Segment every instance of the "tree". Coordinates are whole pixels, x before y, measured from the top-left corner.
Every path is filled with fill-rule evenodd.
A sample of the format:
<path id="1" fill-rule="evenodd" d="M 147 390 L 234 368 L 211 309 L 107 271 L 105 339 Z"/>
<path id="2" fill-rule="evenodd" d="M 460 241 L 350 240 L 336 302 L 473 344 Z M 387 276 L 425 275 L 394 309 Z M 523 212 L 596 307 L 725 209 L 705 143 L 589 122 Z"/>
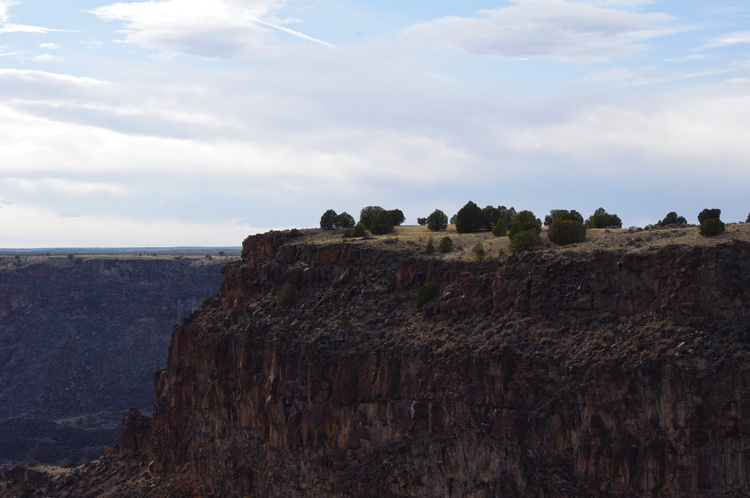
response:
<path id="1" fill-rule="evenodd" d="M 426 220 L 428 229 L 434 231 L 444 230 L 447 228 L 448 220 L 447 215 L 442 211 L 437 209 L 428 216 Z"/>
<path id="2" fill-rule="evenodd" d="M 492 230 L 493 235 L 496 237 L 504 236 L 507 232 L 507 228 L 504 219 L 500 218 L 495 225 Z"/>
<path id="3" fill-rule="evenodd" d="M 559 245 L 565 245 L 585 241 L 586 235 L 586 228 L 584 224 L 576 220 L 571 220 L 558 217 L 551 224 L 547 235 L 552 242 Z"/>
<path id="4" fill-rule="evenodd" d="M 450 218 L 449 223 L 455 226 L 457 218 L 457 214 L 455 214 Z"/>
<path id="5" fill-rule="evenodd" d="M 435 249 L 432 236 L 431 235 L 426 246 L 425 251 L 426 254 L 433 254 L 435 250 Z"/>
<path id="6" fill-rule="evenodd" d="M 584 222 L 582 215 L 575 210 L 570 211 L 563 209 L 550 210 L 550 214 L 545 216 L 544 226 L 551 226 L 552 222 L 557 219 L 561 219 L 575 221 L 582 223 Z"/>
<path id="7" fill-rule="evenodd" d="M 749 213 L 747 218 L 746 223 L 750 223 L 750 213 Z"/>
<path id="8" fill-rule="evenodd" d="M 470 201 L 456 213 L 456 231 L 459 233 L 469 233 L 482 230 L 484 226 L 484 220 L 482 211 L 474 202 Z"/>
<path id="9" fill-rule="evenodd" d="M 399 226 L 405 221 L 405 217 L 403 212 L 399 209 L 394 209 L 392 210 L 388 210 L 387 212 L 391 218 L 391 220 L 394 226 Z"/>
<path id="10" fill-rule="evenodd" d="M 370 230 L 373 235 L 380 235 L 392 232 L 394 227 L 392 220 L 389 214 L 384 210 L 376 215 L 372 220 L 370 226 Z"/>
<path id="11" fill-rule="evenodd" d="M 423 226 L 427 224 L 427 219 L 426 217 L 424 218 L 417 218 L 417 221 L 418 225 Z"/>
<path id="12" fill-rule="evenodd" d="M 679 225 L 686 224 L 687 220 L 682 216 L 678 216 L 676 212 L 670 212 L 665 216 L 666 217 L 655 224 L 660 227 L 665 227 L 671 225 Z"/>
<path id="13" fill-rule="evenodd" d="M 699 224 L 702 224 L 705 220 L 710 219 L 720 219 L 721 209 L 704 209 L 699 213 L 698 218 Z"/>
<path id="14" fill-rule="evenodd" d="M 725 224 L 718 218 L 709 218 L 703 220 L 700 225 L 699 231 L 700 235 L 709 237 L 717 235 L 725 231 Z"/>
<path id="15" fill-rule="evenodd" d="M 504 220 L 505 222 L 506 229 L 510 229 L 514 218 L 516 214 L 516 209 L 512 207 L 508 208 L 502 205 L 498 207 L 499 215 L 500 219 Z"/>
<path id="16" fill-rule="evenodd" d="M 366 234 L 364 226 L 361 224 L 357 224 L 352 230 L 349 234 L 350 237 L 364 237 Z"/>
<path id="17" fill-rule="evenodd" d="M 484 223 L 484 227 L 488 230 L 492 230 L 495 225 L 500 217 L 500 213 L 499 209 L 489 205 L 482 209 L 482 214 Z"/>
<path id="18" fill-rule="evenodd" d="M 622 228 L 622 222 L 618 216 L 614 214 L 608 214 L 604 209 L 600 207 L 590 216 L 586 222 L 586 226 L 589 228 L 604 228 L 613 227 Z"/>
<path id="19" fill-rule="evenodd" d="M 450 252 L 453 248 L 453 243 L 452 239 L 448 236 L 444 236 L 441 240 L 439 244 L 439 250 L 441 253 L 445 253 Z"/>
<path id="20" fill-rule="evenodd" d="M 320 226 L 322 229 L 329 230 L 336 228 L 337 216 L 336 212 L 332 209 L 328 209 L 330 210 L 325 211 L 320 220 Z"/>
<path id="21" fill-rule="evenodd" d="M 540 235 L 536 229 L 532 228 L 531 229 L 523 230 L 514 234 L 510 239 L 510 247 L 511 251 L 516 252 L 535 249 L 541 242 Z"/>
<path id="22" fill-rule="evenodd" d="M 378 206 L 368 206 L 361 209 L 359 223 L 366 227 L 370 227 L 373 219 L 380 213 L 385 211 L 382 207 Z"/>
<path id="23" fill-rule="evenodd" d="M 336 217 L 336 226 L 340 228 L 351 228 L 355 226 L 355 220 L 351 215 L 346 212 L 343 212 Z"/>
<path id="24" fill-rule="evenodd" d="M 533 212 L 526 210 L 524 210 L 515 215 L 514 220 L 507 235 L 511 237 L 523 231 L 531 229 L 535 230 L 538 235 L 541 231 L 542 221 L 535 217 Z"/>

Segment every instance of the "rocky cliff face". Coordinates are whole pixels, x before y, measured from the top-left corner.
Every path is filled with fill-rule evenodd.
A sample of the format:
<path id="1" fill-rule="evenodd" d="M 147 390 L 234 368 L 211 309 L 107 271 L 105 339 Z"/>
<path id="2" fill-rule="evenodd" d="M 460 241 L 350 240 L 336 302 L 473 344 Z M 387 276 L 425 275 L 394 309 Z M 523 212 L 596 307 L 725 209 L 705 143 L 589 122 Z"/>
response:
<path id="1" fill-rule="evenodd" d="M 156 406 L 145 451 L 154 472 L 190 471 L 196 494 L 207 496 L 725 496 L 750 488 L 750 394 L 748 357 L 750 294 L 750 244 L 733 242 L 707 247 L 670 246 L 651 252 L 539 252 L 483 263 L 450 262 L 355 244 L 301 245 L 282 232 L 246 239 L 241 260 L 225 267 L 220 293 L 181 322 L 174 330 L 166 368 L 156 373 Z M 416 312 L 416 292 L 425 282 L 437 282 L 442 295 Z"/>
<path id="2" fill-rule="evenodd" d="M 0 257 L 0 463 L 35 459 L 41 462 L 79 461 L 98 458 L 102 446 L 116 444 L 120 413 L 132 405 L 149 412 L 153 404 L 153 371 L 164 364 L 173 325 L 198 305 L 205 296 L 215 292 L 221 281 L 220 267 L 227 261 L 209 261 L 202 257 L 100 256 L 79 256 L 75 257 L 31 255 L 23 258 Z"/>

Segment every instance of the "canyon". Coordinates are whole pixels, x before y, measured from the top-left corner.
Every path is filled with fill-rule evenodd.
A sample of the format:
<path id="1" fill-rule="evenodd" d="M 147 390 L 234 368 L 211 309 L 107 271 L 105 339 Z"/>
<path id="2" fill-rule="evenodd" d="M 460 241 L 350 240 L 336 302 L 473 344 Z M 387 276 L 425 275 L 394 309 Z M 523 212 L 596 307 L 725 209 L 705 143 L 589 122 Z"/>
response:
<path id="1" fill-rule="evenodd" d="M 6 478 L 7 489 L 34 482 L 38 492 L 56 496 L 101 496 L 105 491 L 120 496 L 348 496 L 545 497 L 736 496 L 750 489 L 750 397 L 749 374 L 750 246 L 742 226 L 707 243 L 639 246 L 552 248 L 477 261 L 425 255 L 392 237 L 393 243 L 343 240 L 319 243 L 296 232 L 272 232 L 245 239 L 241 258 L 224 266 L 221 287 L 174 327 L 166 365 L 155 374 L 153 417 L 131 410 L 125 414 L 119 445 L 111 455 L 71 471 L 65 478 L 45 478 L 32 469 L 16 469 Z M 437 284 L 440 295 L 416 310 L 417 293 L 425 283 Z M 642 234 L 618 231 L 616 237 L 644 239 Z"/>

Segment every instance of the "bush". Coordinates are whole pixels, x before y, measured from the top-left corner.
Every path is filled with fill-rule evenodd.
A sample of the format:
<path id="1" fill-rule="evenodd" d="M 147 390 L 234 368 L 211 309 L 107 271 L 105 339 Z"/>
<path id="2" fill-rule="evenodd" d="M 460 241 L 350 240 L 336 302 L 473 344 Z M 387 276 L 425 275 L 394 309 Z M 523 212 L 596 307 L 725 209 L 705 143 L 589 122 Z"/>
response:
<path id="1" fill-rule="evenodd" d="M 747 218 L 746 223 L 750 223 L 750 213 L 749 213 Z"/>
<path id="2" fill-rule="evenodd" d="M 366 227 L 370 227 L 374 218 L 379 214 L 385 211 L 382 207 L 378 206 L 368 206 L 361 209 L 359 223 Z"/>
<path id="3" fill-rule="evenodd" d="M 682 216 L 678 216 L 676 212 L 670 212 L 665 216 L 666 217 L 655 224 L 659 227 L 664 227 L 672 225 L 679 225 L 686 224 L 687 220 Z"/>
<path id="4" fill-rule="evenodd" d="M 366 233 L 364 226 L 361 224 L 357 224 L 352 230 L 349 234 L 350 237 L 363 237 L 367 234 Z"/>
<path id="5" fill-rule="evenodd" d="M 604 209 L 600 207 L 590 216 L 586 222 L 586 226 L 589 228 L 604 228 L 613 227 L 622 228 L 622 220 L 616 215 L 607 213 Z"/>
<path id="6" fill-rule="evenodd" d="M 437 209 L 426 218 L 426 223 L 429 230 L 434 231 L 445 230 L 448 224 L 448 220 L 447 216 L 442 210 Z"/>
<path id="7" fill-rule="evenodd" d="M 456 216 L 455 224 L 457 233 L 469 233 L 479 231 L 484 228 L 484 218 L 481 210 L 474 202 L 470 201 L 456 213 Z"/>
<path id="8" fill-rule="evenodd" d="M 565 245 L 585 241 L 586 237 L 586 228 L 584 224 L 580 222 L 561 218 L 557 218 L 552 223 L 548 232 L 548 238 L 554 243 L 560 245 Z"/>
<path id="9" fill-rule="evenodd" d="M 708 237 L 717 235 L 725 231 L 725 224 L 717 218 L 708 218 L 710 219 L 705 219 L 701 222 L 699 232 L 702 236 L 706 236 Z"/>
<path id="10" fill-rule="evenodd" d="M 418 225 L 423 226 L 427 224 L 427 218 L 417 218 L 417 221 Z"/>
<path id="11" fill-rule="evenodd" d="M 493 236 L 498 237 L 506 235 L 507 231 L 506 224 L 504 219 L 500 218 L 495 225 L 492 230 Z"/>
<path id="12" fill-rule="evenodd" d="M 434 238 L 430 237 L 426 246 L 425 250 L 426 254 L 433 254 L 435 250 L 433 239 Z"/>
<path id="13" fill-rule="evenodd" d="M 570 211 L 562 209 L 555 210 L 551 210 L 549 215 L 546 215 L 544 221 L 544 226 L 551 226 L 553 222 L 557 219 L 576 221 L 582 224 L 585 222 L 582 215 L 575 210 Z"/>
<path id="14" fill-rule="evenodd" d="M 541 242 L 539 231 L 533 228 L 525 230 L 516 233 L 510 237 L 510 251 L 517 252 L 535 249 Z"/>
<path id="15" fill-rule="evenodd" d="M 436 283 L 432 282 L 425 283 L 419 290 L 417 297 L 416 307 L 418 311 L 421 311 L 423 305 L 432 300 L 440 295 L 440 288 Z"/>
<path id="16" fill-rule="evenodd" d="M 351 228 L 355 226 L 355 221 L 353 217 L 346 212 L 343 212 L 336 217 L 336 227 L 343 228 Z"/>
<path id="17" fill-rule="evenodd" d="M 438 247 L 441 253 L 445 253 L 450 252 L 453 248 L 453 243 L 452 239 L 448 236 L 444 236 L 441 240 Z"/>
<path id="18" fill-rule="evenodd" d="M 394 226 L 391 218 L 387 211 L 382 211 L 374 217 L 370 225 L 370 230 L 373 235 L 380 235 L 389 233 L 393 231 Z"/>
<path id="19" fill-rule="evenodd" d="M 698 218 L 698 222 L 702 225 L 705 220 L 712 219 L 720 219 L 721 209 L 705 209 L 699 213 Z"/>
<path id="20" fill-rule="evenodd" d="M 513 222 L 508 233 L 509 236 L 512 237 L 520 232 L 532 229 L 538 234 L 541 232 L 542 221 L 535 217 L 534 213 L 528 210 L 524 210 L 515 215 Z"/>
<path id="21" fill-rule="evenodd" d="M 329 230 L 336 228 L 337 214 L 333 209 L 328 209 L 330 210 L 325 211 L 320 220 L 320 226 L 322 229 Z"/>
<path id="22" fill-rule="evenodd" d="M 473 246 L 472 251 L 478 261 L 479 261 L 483 260 L 486 254 L 481 241 L 479 241 Z"/>
<path id="23" fill-rule="evenodd" d="M 387 212 L 391 219 L 393 226 L 399 226 L 405 221 L 405 217 L 403 213 L 400 209 L 395 209 L 389 210 Z"/>

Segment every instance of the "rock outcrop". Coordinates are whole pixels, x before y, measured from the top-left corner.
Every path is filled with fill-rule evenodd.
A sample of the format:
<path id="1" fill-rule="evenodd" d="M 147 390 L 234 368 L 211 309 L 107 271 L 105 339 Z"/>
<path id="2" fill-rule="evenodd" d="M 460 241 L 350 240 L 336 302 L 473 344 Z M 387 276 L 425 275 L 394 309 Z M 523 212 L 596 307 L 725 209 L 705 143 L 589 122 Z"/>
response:
<path id="1" fill-rule="evenodd" d="M 318 246 L 296 244 L 280 232 L 246 239 L 241 261 L 225 267 L 221 293 L 175 327 L 166 368 L 158 372 L 150 454 L 155 471 L 191 467 L 200 496 L 725 496 L 750 487 L 750 392 L 747 357 L 750 274 L 750 246 L 742 242 L 695 248 L 672 246 L 650 253 L 530 253 L 486 263 L 448 262 L 353 244 Z M 417 312 L 414 305 L 417 291 L 427 281 L 439 283 L 442 295 Z"/>

